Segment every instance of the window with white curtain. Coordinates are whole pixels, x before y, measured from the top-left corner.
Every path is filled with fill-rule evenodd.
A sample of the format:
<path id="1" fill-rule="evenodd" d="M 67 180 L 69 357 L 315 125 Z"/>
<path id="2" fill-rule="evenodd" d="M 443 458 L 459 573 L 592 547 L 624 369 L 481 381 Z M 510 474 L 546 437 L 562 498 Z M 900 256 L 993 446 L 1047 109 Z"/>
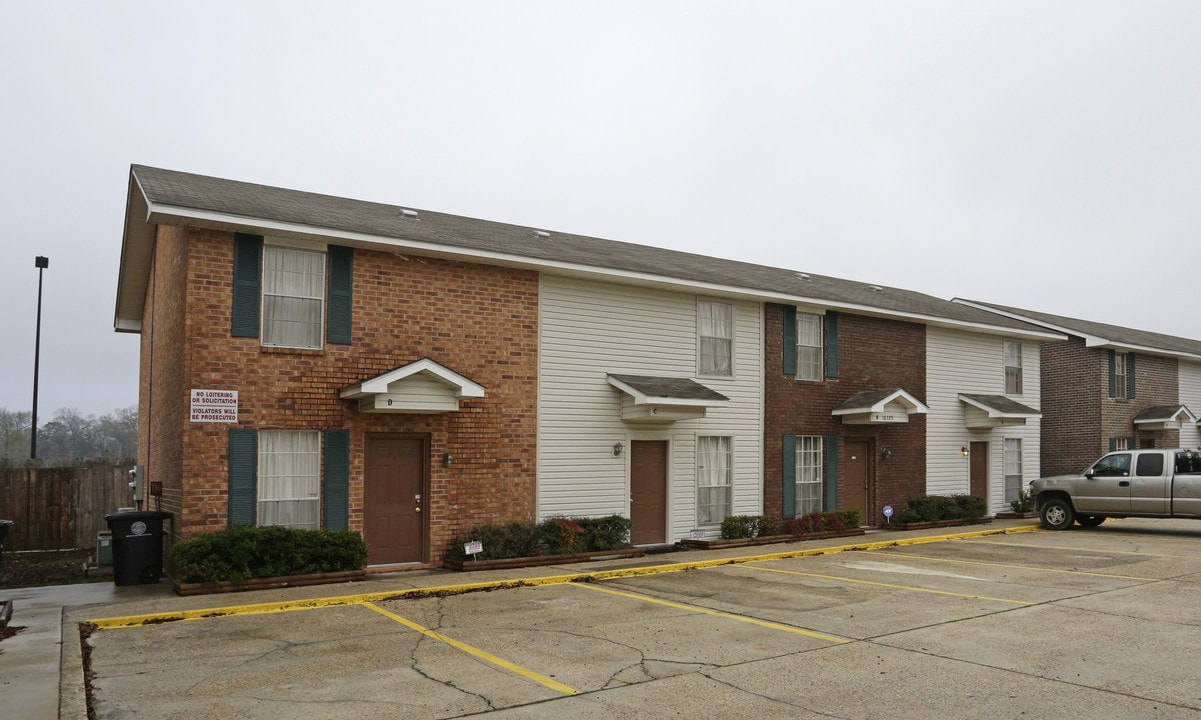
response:
<path id="1" fill-rule="evenodd" d="M 702 375 L 719 375 L 732 376 L 733 312 L 732 304 L 707 301 L 698 301 L 698 372 Z"/>
<path id="2" fill-rule="evenodd" d="M 797 328 L 797 378 L 801 380 L 822 380 L 824 371 L 823 356 L 823 341 L 822 316 L 798 312 L 796 316 Z"/>
<path id="3" fill-rule="evenodd" d="M 323 348 L 323 327 L 326 253 L 265 244 L 263 258 L 262 285 L 262 345 L 302 348 Z"/>
<path id="4" fill-rule="evenodd" d="M 1004 500 L 1008 502 L 1017 500 L 1019 492 L 1022 488 L 1022 440 L 1018 438 L 1005 438 L 1003 448 L 1004 496 Z"/>
<path id="5" fill-rule="evenodd" d="M 731 511 L 732 489 L 732 438 L 727 436 L 705 436 L 697 438 L 697 525 L 707 525 L 720 524 Z"/>
<path id="6" fill-rule="evenodd" d="M 278 525 L 306 529 L 319 529 L 321 445 L 320 431 L 263 430 L 258 433 L 257 499 L 257 525 Z"/>
<path id="7" fill-rule="evenodd" d="M 1003 340 L 1005 371 L 1005 394 L 1023 394 L 1022 346 L 1021 342 L 1010 340 Z"/>
<path id="8" fill-rule="evenodd" d="M 823 510 L 823 438 L 819 436 L 798 436 L 796 448 L 796 501 L 795 516 L 800 517 Z"/>

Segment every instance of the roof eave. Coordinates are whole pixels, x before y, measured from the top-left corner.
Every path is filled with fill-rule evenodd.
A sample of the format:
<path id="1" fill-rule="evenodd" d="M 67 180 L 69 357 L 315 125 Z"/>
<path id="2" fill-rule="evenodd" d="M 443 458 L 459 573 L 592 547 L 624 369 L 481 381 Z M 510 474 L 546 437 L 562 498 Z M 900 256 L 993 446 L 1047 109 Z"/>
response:
<path id="1" fill-rule="evenodd" d="M 154 225 L 149 222 L 149 203 L 131 168 L 129 182 L 114 314 L 114 331 L 140 333 L 154 247 Z"/>

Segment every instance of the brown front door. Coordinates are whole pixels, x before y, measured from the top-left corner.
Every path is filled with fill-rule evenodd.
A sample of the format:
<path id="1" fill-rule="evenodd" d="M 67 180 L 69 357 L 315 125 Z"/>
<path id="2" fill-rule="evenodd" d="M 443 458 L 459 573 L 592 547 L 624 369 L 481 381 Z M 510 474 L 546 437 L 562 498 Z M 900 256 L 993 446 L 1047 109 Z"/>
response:
<path id="1" fill-rule="evenodd" d="M 875 525 L 875 519 L 869 513 L 868 501 L 871 472 L 871 463 L 872 441 L 868 439 L 848 439 L 845 443 L 845 457 L 843 483 L 840 489 L 838 506 L 842 509 L 859 509 L 862 523 Z"/>
<path id="2" fill-rule="evenodd" d="M 970 442 L 970 449 L 969 474 L 970 495 L 987 499 L 988 493 L 989 460 L 988 456 L 989 442 Z"/>
<path id="3" fill-rule="evenodd" d="M 425 480 L 428 474 L 427 438 L 420 436 L 368 435 L 367 440 L 367 463 L 364 498 L 364 534 L 368 547 L 368 563 L 373 565 L 424 561 L 424 509 L 426 497 Z"/>
<path id="4" fill-rule="evenodd" d="M 632 441 L 630 454 L 631 476 L 631 542 L 636 545 L 665 542 L 666 524 L 667 441 Z"/>

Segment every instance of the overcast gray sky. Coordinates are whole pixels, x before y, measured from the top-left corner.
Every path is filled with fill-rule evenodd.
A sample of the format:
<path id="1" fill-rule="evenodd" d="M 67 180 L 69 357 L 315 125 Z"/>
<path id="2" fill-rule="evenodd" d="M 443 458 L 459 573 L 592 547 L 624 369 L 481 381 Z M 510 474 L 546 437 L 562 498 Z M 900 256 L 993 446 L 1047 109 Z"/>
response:
<path id="1" fill-rule="evenodd" d="M 0 10 L 4 229 L 0 239 L 0 408 L 31 408 L 37 283 L 34 255 L 50 256 L 44 284 L 39 419 L 67 406 L 96 416 L 136 404 L 139 337 L 111 330 L 129 165 L 136 163 L 708 254 L 921 291 L 944 298 L 966 297 L 1201 339 L 1198 239 L 1201 212 L 1201 3 L 1193 1 L 799 2 L 255 2 L 156 2 L 5 2 Z"/>

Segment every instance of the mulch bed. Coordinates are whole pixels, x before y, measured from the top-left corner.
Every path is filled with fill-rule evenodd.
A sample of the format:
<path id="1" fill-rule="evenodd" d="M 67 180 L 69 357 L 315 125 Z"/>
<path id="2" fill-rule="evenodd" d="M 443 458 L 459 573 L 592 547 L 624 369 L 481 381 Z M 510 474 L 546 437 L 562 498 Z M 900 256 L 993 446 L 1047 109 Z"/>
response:
<path id="1" fill-rule="evenodd" d="M 94 551 L 89 548 L 78 548 L 69 550 L 47 551 L 26 551 L 18 552 L 4 551 L 0 557 L 0 589 L 50 586 L 96 581 L 96 577 L 88 577 L 85 572 L 85 566 L 89 561 Z"/>

